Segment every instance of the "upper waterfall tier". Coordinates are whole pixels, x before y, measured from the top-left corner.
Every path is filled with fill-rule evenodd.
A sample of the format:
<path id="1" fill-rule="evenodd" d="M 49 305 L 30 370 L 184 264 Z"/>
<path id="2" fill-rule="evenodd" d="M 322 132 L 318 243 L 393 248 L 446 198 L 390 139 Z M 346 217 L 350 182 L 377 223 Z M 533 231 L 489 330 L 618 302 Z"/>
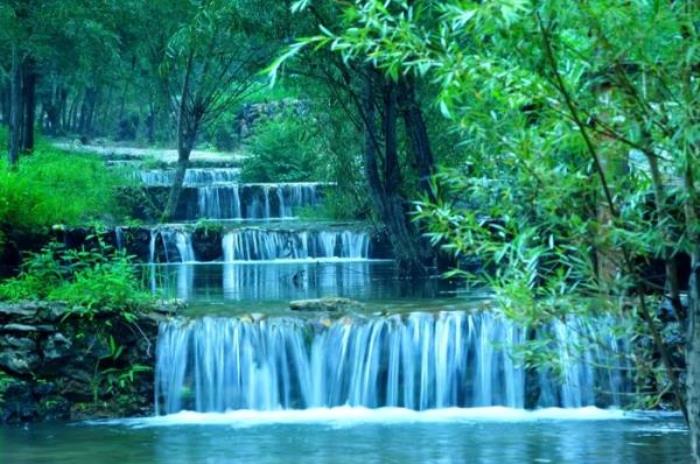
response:
<path id="1" fill-rule="evenodd" d="M 228 262 L 317 259 L 361 259 L 365 260 L 370 258 L 370 236 L 366 230 L 329 228 L 322 230 L 314 229 L 286 230 L 252 227 L 237 228 L 228 232 L 201 230 L 197 229 L 193 232 L 185 227 L 169 226 L 162 226 L 151 229 L 148 250 L 148 262 L 182 263 L 221 261 Z M 118 247 L 124 247 L 123 228 L 116 228 L 115 239 Z"/>
<path id="2" fill-rule="evenodd" d="M 441 312 L 366 318 L 358 316 L 316 320 L 283 317 L 257 320 L 249 318 L 205 318 L 193 321 L 174 321 L 161 323 L 158 340 L 156 376 L 156 409 L 161 413 L 173 413 L 183 410 L 210 412 L 240 409 L 266 410 L 340 406 L 401 407 L 419 410 L 450 407 L 507 406 L 516 408 L 557 406 L 570 407 L 620 405 L 623 394 L 629 390 L 626 341 L 617 339 L 608 321 L 586 322 L 578 320 L 555 322 L 535 336 L 556 353 L 561 362 L 556 369 L 526 370 L 515 349 L 526 340 L 526 330 L 489 313 Z"/>
<path id="3" fill-rule="evenodd" d="M 369 255 L 369 237 L 367 233 L 347 230 L 343 231 L 273 231 L 261 229 L 244 229 L 225 234 L 223 240 L 224 262 L 259 260 L 290 259 L 325 258 L 340 258 L 367 259 Z"/>
<path id="4" fill-rule="evenodd" d="M 205 186 L 209 184 L 223 182 L 235 182 L 239 180 L 240 172 L 240 168 L 191 168 L 186 170 L 184 181 L 184 186 Z M 147 187 L 168 187 L 172 185 L 175 179 L 176 170 L 172 169 L 153 169 L 151 170 L 142 170 L 137 172 L 138 179 Z"/>
<path id="5" fill-rule="evenodd" d="M 175 213 L 175 218 L 179 220 L 192 221 L 201 219 L 258 220 L 293 218 L 298 214 L 300 208 L 317 206 L 322 198 L 325 189 L 330 188 L 334 184 L 310 182 L 288 183 L 238 183 L 230 181 L 205 182 L 205 178 L 212 179 L 219 177 L 233 176 L 233 170 L 192 170 L 190 174 L 191 183 L 185 183 Z M 159 206 L 167 195 L 168 186 L 163 185 L 170 175 L 165 171 L 154 173 L 142 173 L 143 176 L 151 177 L 152 186 L 146 188 L 155 206 Z"/>

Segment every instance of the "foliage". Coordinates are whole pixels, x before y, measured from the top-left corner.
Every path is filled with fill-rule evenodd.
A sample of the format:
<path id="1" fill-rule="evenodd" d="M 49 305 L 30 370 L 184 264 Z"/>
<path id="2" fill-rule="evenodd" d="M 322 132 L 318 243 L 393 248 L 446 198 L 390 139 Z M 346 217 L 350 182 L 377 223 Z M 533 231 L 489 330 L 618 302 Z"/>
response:
<path id="1" fill-rule="evenodd" d="M 148 306 L 152 301 L 151 295 L 143 290 L 140 280 L 136 274 L 131 258 L 120 251 L 116 251 L 98 241 L 97 248 L 89 250 L 67 250 L 57 243 L 48 244 L 41 252 L 30 255 L 23 264 L 22 271 L 18 277 L 6 281 L 0 285 L 0 300 L 18 301 L 30 299 L 42 299 L 65 302 L 74 307 L 77 315 L 91 319 L 101 312 L 115 311 L 119 313 L 128 321 L 133 319 L 135 313 Z"/>
<path id="2" fill-rule="evenodd" d="M 366 0 L 344 4 L 340 13 L 343 23 L 321 26 L 321 33 L 298 41 L 270 68 L 274 76 L 288 58 L 309 49 L 327 48 L 341 55 L 345 62 L 361 61 L 395 80 L 407 76 L 427 79 L 437 85 L 435 104 L 462 134 L 463 165 L 444 170 L 434 181 L 433 196 L 418 203 L 416 218 L 429 228 L 429 236 L 435 246 L 443 246 L 458 257 L 476 255 L 486 265 L 478 273 L 451 272 L 492 287 L 501 311 L 521 322 L 535 326 L 570 315 L 622 315 L 638 322 L 629 336 L 649 337 L 660 361 L 651 368 L 659 374 L 662 393 L 670 388 L 681 406 L 683 393 L 651 307 L 663 297 L 664 285 L 672 302 L 680 302 L 673 258 L 682 252 L 699 256 L 696 183 L 700 150 L 697 138 L 698 79 L 693 78 L 698 57 L 698 9 L 686 2 L 636 2 L 601 0 L 585 2 L 508 0 L 479 2 L 455 0 L 421 2 Z M 667 282 L 648 280 L 646 271 L 653 260 L 667 264 Z M 294 3 L 300 12 L 319 2 L 306 0 Z M 675 303 L 678 321 L 685 319 L 679 303 Z"/>
<path id="3" fill-rule="evenodd" d="M 245 159 L 242 166 L 242 179 L 246 182 L 293 182 L 316 181 L 324 179 L 327 175 L 328 169 L 323 138 L 306 118 L 292 113 L 286 113 L 266 120 L 257 128 L 247 143 L 247 150 L 250 154 Z"/>
<path id="4" fill-rule="evenodd" d="M 126 212 L 116 200 L 116 192 L 121 186 L 128 185 L 130 181 L 126 174 L 119 171 L 108 170 L 101 159 L 95 156 L 60 151 L 47 145 L 41 145 L 32 156 L 24 159 L 17 171 L 9 169 L 4 160 L 0 162 L 0 229 L 15 236 L 24 233 L 43 231 L 56 224 L 76 225 L 93 220 L 113 221 L 122 218 Z"/>

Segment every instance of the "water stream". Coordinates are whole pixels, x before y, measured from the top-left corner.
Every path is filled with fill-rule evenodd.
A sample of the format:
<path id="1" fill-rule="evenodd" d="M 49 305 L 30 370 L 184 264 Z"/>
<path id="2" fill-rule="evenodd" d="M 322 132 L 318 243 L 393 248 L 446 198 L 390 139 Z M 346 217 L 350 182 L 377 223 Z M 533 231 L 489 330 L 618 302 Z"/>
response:
<path id="1" fill-rule="evenodd" d="M 316 462 L 321 463 L 508 462 L 689 463 L 687 433 L 678 415 L 621 412 L 633 397 L 630 341 L 617 336 L 612 319 L 555 321 L 533 332 L 486 311 L 488 300 L 458 298 L 459 289 L 438 279 L 399 280 L 394 263 L 376 258 L 369 230 L 361 227 L 332 226 L 300 227 L 296 218 L 301 208 L 319 207 L 327 183 L 240 184 L 237 168 L 188 169 L 185 180 L 188 220 L 264 220 L 262 224 L 229 227 L 224 222 L 217 243 L 202 244 L 189 227 L 163 224 L 146 231 L 148 263 L 143 266 L 144 276 L 156 294 L 188 300 L 192 307 L 183 317 L 160 323 L 156 352 L 154 417 L 71 424 L 45 424 L 22 428 L 0 427 L 0 463 L 65 463 Z M 363 303 L 353 314 L 296 314 L 287 309 L 289 300 L 330 296 L 351 298 Z M 561 362 L 528 369 L 519 350 L 525 340 L 538 340 Z M 165 188 L 173 181 L 173 170 L 146 170 L 136 176 L 149 188 Z M 124 228 L 116 228 L 115 245 L 128 251 L 129 238 Z M 286 219 L 291 227 L 273 226 L 271 219 Z"/>

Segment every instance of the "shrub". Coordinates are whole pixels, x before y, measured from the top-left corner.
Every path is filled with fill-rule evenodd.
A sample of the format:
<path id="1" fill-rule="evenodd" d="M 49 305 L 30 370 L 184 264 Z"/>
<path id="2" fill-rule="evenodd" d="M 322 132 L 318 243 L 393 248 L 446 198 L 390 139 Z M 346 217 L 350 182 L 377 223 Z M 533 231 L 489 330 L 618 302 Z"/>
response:
<path id="1" fill-rule="evenodd" d="M 17 301 L 31 299 L 45 299 L 49 301 L 61 301 L 80 308 L 81 314 L 91 315 L 97 311 L 114 310 L 121 311 L 127 314 L 151 303 L 153 297 L 143 289 L 132 262 L 132 258 L 103 244 L 92 250 L 65 250 L 61 244 L 51 242 L 38 253 L 30 254 L 23 264 L 21 274 L 0 284 L 0 300 Z"/>
<path id="2" fill-rule="evenodd" d="M 16 170 L 10 170 L 4 158 L 0 162 L 0 246 L 4 236 L 18 237 L 22 235 L 44 231 L 54 224 L 74 225 L 97 220 L 105 222 L 117 221 L 128 213 L 115 198 L 119 188 L 132 182 L 125 172 L 109 170 L 99 156 L 66 152 L 55 149 L 45 144 L 40 144 L 32 155 L 22 157 Z"/>
<path id="3" fill-rule="evenodd" d="M 245 182 L 296 182 L 325 180 L 326 165 L 328 157 L 324 155 L 324 143 L 322 137 L 312 132 L 309 124 L 296 115 L 290 114 L 284 114 L 265 121 L 256 128 L 254 133 L 248 141 L 247 148 L 250 153 L 243 162 L 241 175 Z"/>

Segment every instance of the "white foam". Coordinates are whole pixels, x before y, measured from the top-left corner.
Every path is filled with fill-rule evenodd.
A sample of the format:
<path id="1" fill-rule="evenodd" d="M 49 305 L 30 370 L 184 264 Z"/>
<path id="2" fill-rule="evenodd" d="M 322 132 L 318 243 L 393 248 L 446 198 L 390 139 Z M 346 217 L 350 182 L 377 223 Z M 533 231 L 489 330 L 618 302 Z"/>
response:
<path id="1" fill-rule="evenodd" d="M 561 408 L 548 408 L 536 410 L 527 410 L 502 407 L 449 408 L 418 411 L 401 408 L 383 408 L 373 409 L 345 406 L 333 408 L 316 408 L 300 410 L 276 410 L 272 411 L 238 410 L 221 413 L 202 413 L 185 411 L 169 415 L 144 418 L 134 418 L 89 422 L 93 425 L 123 425 L 137 428 L 191 425 L 222 425 L 238 427 L 249 427 L 282 424 L 325 424 L 333 426 L 348 426 L 366 424 L 442 423 L 563 421 L 620 420 L 628 418 L 627 412 L 617 409 L 603 409 L 591 407 L 565 409 Z"/>

